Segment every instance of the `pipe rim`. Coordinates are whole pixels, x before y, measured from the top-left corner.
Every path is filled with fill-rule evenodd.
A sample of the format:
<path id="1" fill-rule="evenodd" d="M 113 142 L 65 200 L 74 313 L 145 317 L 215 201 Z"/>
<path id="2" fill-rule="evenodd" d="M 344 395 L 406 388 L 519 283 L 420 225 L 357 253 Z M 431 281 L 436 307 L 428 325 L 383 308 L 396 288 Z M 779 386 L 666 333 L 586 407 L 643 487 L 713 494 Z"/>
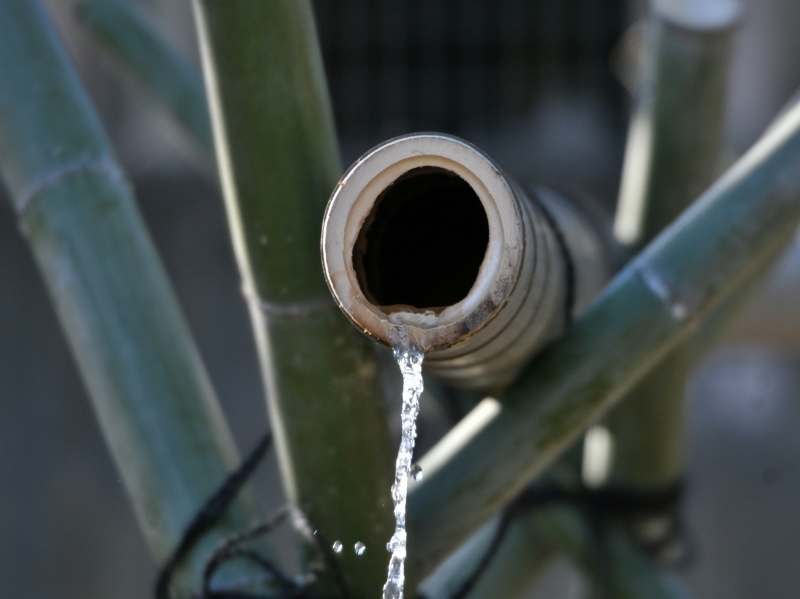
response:
<path id="1" fill-rule="evenodd" d="M 413 341 L 425 351 L 443 349 L 470 337 L 490 322 L 507 301 L 516 286 L 525 248 L 523 217 L 516 195 L 501 169 L 479 149 L 457 137 L 441 134 L 419 133 L 396 138 L 379 145 L 362 156 L 344 175 L 333 192 L 324 215 L 321 246 L 325 278 L 337 303 L 352 322 L 365 333 L 388 345 L 394 345 L 398 325 L 405 325 Z M 465 298 L 436 314 L 424 310 L 386 312 L 370 301 L 361 289 L 352 259 L 353 249 L 364 223 L 382 192 L 407 172 L 417 167 L 437 167 L 453 173 L 469 184 L 483 205 L 489 225 L 489 239 L 486 252 L 475 282 Z"/>

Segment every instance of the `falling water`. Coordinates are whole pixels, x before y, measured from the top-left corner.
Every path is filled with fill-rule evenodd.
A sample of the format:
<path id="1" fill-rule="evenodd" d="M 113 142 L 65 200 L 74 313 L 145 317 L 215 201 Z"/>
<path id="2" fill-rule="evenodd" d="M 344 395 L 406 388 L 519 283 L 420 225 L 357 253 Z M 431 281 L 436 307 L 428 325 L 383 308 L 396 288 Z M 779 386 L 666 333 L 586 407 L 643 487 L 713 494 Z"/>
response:
<path id="1" fill-rule="evenodd" d="M 396 524 L 395 532 L 386 547 L 392 554 L 389 566 L 387 581 L 383 588 L 383 599 L 402 599 L 405 579 L 404 570 L 407 540 L 406 525 L 406 503 L 409 477 L 412 471 L 412 457 L 416 435 L 416 419 L 419 412 L 419 398 L 423 389 L 423 382 L 421 370 L 424 353 L 410 341 L 405 327 L 400 326 L 396 328 L 398 341 L 394 344 L 394 355 L 403 376 L 402 408 L 401 415 L 402 431 L 400 447 L 396 462 L 395 481 L 391 488 Z"/>

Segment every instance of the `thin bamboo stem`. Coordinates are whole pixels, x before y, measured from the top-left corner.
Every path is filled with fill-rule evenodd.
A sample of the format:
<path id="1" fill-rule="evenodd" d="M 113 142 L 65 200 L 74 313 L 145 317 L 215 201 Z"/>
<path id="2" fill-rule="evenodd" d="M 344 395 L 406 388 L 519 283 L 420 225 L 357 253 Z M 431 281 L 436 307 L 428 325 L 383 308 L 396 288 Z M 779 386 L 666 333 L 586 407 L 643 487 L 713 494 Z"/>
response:
<path id="1" fill-rule="evenodd" d="M 151 550 L 158 561 L 164 562 L 201 504 L 239 463 L 236 449 L 206 372 L 131 193 L 88 98 L 43 8 L 34 0 L 0 2 L 0 169 L 15 206 L 21 229 L 34 254 L 87 389 L 97 417 Z M 201 540 L 182 567 L 177 588 L 185 597 L 198 588 L 203 562 L 221 538 L 259 518 L 253 500 L 246 492 L 211 532 Z M 227 574 L 240 574 L 247 571 L 237 567 Z"/>
<path id="2" fill-rule="evenodd" d="M 144 11 L 130 0 L 88 0 L 80 3 L 76 10 L 77 18 L 103 50 L 135 80 L 155 98 L 164 105 L 174 118 L 209 157 L 213 157 L 213 140 L 201 73 L 197 68 L 177 50 Z"/>
<path id="3" fill-rule="evenodd" d="M 393 477 L 393 453 L 373 349 L 347 322 L 333 303 L 322 275 L 319 253 L 320 228 L 325 203 L 340 174 L 337 145 L 311 9 L 309 1 L 195 0 L 194 4 L 220 172 L 230 228 L 255 331 L 279 462 L 287 497 L 306 512 L 314 526 L 330 541 L 339 540 L 345 547 L 340 559 L 353 597 L 378 597 L 389 560 L 384 548 L 394 526 L 389 492 Z M 368 547 L 362 556 L 356 556 L 352 547 L 359 541 Z"/>
<path id="4" fill-rule="evenodd" d="M 655 4 L 648 20 L 648 56 L 631 124 L 615 229 L 618 240 L 634 251 L 650 241 L 676 218 L 711 182 L 720 157 L 728 69 L 734 32 L 738 22 L 737 2 L 730 0 L 728 19 L 709 24 L 678 19 Z M 693 337 L 674 351 L 628 394 L 620 407 L 611 412 L 607 423 L 615 439 L 615 456 L 609 484 L 627 487 L 653 489 L 672 485 L 682 472 L 682 458 L 684 389 L 687 378 L 697 360 L 700 349 Z M 693 8 L 700 11 L 704 2 L 698 2 Z"/>
<path id="5" fill-rule="evenodd" d="M 468 438 L 454 439 L 448 434 L 440 443 L 437 463 L 422 464 L 428 475 L 410 494 L 409 519 L 421 571 L 432 566 L 508 501 L 567 448 L 588 425 L 598 419 L 692 331 L 701 317 L 763 268 L 771 253 L 791 234 L 800 216 L 800 106 L 790 112 L 668 229 L 617 276 L 583 317 L 557 342 L 540 355 L 505 396 L 499 409 L 486 411 L 483 421 Z"/>

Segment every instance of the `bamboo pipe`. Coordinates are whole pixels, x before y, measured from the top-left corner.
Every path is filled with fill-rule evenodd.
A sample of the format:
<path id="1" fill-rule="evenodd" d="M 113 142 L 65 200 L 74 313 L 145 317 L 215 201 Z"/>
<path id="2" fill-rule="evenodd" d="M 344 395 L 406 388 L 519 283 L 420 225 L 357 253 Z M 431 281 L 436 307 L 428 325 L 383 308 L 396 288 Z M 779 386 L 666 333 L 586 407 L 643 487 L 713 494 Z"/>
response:
<path id="1" fill-rule="evenodd" d="M 227 475 L 239 465 L 237 451 L 208 376 L 127 183 L 89 99 L 43 7 L 35 0 L 0 1 L 0 169 L 23 233 L 33 253 L 85 385 L 96 416 L 150 550 L 158 562 L 163 562 L 175 547 L 189 521 Z M 198 589 L 205 560 L 222 538 L 259 520 L 259 512 L 250 493 L 243 494 L 181 564 L 173 589 L 177 596 L 191 596 Z M 239 565 L 221 572 L 219 580 L 255 572 Z"/>
<path id="2" fill-rule="evenodd" d="M 795 228 L 800 217 L 800 106 L 793 108 L 719 180 L 699 200 L 612 281 L 588 311 L 563 336 L 537 358 L 497 405 L 479 405 L 473 428 L 459 438 L 450 433 L 420 462 L 427 478 L 410 489 L 409 523 L 419 568 L 424 572 L 432 567 L 558 457 L 588 425 L 597 420 L 692 331 L 701 317 L 755 276 Z"/>
<path id="3" fill-rule="evenodd" d="M 322 254 L 325 276 L 338 305 L 356 327 L 380 342 L 391 346 L 397 325 L 405 325 L 418 345 L 428 352 L 425 359 L 426 372 L 457 386 L 495 389 L 509 383 L 534 351 L 559 334 L 572 314 L 581 310 L 599 290 L 608 276 L 608 258 L 597 232 L 555 192 L 536 188 L 529 197 L 490 158 L 464 140 L 441 134 L 414 134 L 390 140 L 367 153 L 348 170 L 334 190 L 323 220 Z"/>

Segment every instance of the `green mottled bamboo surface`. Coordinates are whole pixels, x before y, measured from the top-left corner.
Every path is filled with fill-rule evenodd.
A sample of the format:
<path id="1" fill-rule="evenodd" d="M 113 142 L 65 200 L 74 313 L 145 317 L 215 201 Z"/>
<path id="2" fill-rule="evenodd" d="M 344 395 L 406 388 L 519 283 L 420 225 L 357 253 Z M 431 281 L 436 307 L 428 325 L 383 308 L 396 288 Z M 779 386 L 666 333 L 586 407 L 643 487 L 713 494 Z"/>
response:
<path id="1" fill-rule="evenodd" d="M 323 278 L 319 254 L 320 227 L 325 204 L 341 173 L 337 144 L 310 2 L 304 1 L 194 0 L 220 173 L 231 232 L 255 331 L 282 477 L 289 500 L 300 506 L 328 541 L 340 540 L 345 547 L 340 557 L 353 598 L 380 596 L 389 560 L 385 548 L 394 528 L 390 488 L 393 481 L 393 453 L 373 348 L 352 328 L 334 305 Z M 356 556 L 352 547 L 359 541 L 367 546 L 364 556 Z M 331 588 L 323 585 L 316 592 L 330 597 Z"/>

